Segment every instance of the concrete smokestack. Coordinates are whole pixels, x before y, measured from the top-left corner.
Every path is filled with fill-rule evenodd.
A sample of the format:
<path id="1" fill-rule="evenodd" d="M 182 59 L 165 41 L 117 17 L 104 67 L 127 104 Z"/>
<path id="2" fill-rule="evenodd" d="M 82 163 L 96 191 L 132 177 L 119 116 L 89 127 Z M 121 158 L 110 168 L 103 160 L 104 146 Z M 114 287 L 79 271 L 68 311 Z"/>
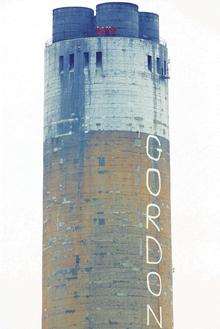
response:
<path id="1" fill-rule="evenodd" d="M 53 43 L 46 46 L 45 55 L 44 193 L 43 258 L 43 308 L 42 317 L 43 329 L 145 329 L 172 328 L 172 274 L 170 208 L 170 164 L 168 108 L 168 57 L 166 45 L 159 43 L 159 16 L 151 13 L 139 13 L 136 4 L 112 2 L 98 5 L 96 17 L 92 9 L 80 7 L 55 8 L 53 23 Z"/>

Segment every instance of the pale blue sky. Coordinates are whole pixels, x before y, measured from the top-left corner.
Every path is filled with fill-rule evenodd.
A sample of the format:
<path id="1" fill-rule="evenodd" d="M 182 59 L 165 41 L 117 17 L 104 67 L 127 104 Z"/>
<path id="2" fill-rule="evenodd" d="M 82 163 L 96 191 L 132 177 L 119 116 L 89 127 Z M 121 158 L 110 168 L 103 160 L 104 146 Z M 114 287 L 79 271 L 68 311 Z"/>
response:
<path id="1" fill-rule="evenodd" d="M 205 2 L 194 0 L 143 0 L 137 2 L 141 10 L 154 11 L 160 14 L 162 39 L 167 39 L 171 61 L 170 100 L 170 133 L 172 157 L 171 165 L 172 173 L 172 212 L 174 273 L 174 311 L 175 329 L 220 329 L 219 307 L 220 303 L 220 223 L 218 206 L 220 202 L 220 70 L 220 26 L 219 19 L 220 3 L 216 0 Z M 0 23 L 0 47 L 1 95 L 0 99 L 1 123 L 1 191 L 0 212 L 1 216 L 0 247 L 0 329 L 41 329 L 41 239 L 42 217 L 41 209 L 42 173 L 43 78 L 43 55 L 44 41 L 50 38 L 51 28 L 51 8 L 66 5 L 80 5 L 94 7 L 98 1 L 70 0 L 1 0 Z"/>

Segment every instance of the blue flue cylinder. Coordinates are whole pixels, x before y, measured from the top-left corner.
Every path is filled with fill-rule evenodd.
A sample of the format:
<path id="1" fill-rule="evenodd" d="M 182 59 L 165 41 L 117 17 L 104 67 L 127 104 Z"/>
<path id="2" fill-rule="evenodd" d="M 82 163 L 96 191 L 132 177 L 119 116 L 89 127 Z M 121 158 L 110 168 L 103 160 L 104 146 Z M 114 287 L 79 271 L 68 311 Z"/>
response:
<path id="1" fill-rule="evenodd" d="M 140 12 L 139 15 L 139 37 L 145 39 L 146 39 L 157 42 L 159 41 L 159 17 L 158 15 L 154 13 L 144 12 Z"/>
<path id="2" fill-rule="evenodd" d="M 111 26 L 117 28 L 116 36 L 137 37 L 139 36 L 139 27 L 138 6 L 132 3 L 114 2 L 109 2 L 107 3 L 99 4 L 96 8 L 96 20 L 97 26 L 104 27 Z"/>
<path id="3" fill-rule="evenodd" d="M 54 9 L 53 14 L 53 42 L 77 38 L 92 36 L 94 33 L 94 12 L 92 9 L 84 7 L 65 7 L 61 8 Z"/>

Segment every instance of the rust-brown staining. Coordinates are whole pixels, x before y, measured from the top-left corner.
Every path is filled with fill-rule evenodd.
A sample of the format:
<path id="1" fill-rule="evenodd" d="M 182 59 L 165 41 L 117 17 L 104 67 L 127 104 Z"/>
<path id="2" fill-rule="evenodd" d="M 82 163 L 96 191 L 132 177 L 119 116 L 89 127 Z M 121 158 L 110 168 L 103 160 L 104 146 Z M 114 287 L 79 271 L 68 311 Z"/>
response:
<path id="1" fill-rule="evenodd" d="M 81 142 L 77 136 L 64 137 L 56 142 L 50 143 L 45 147 L 44 211 L 43 300 L 43 329 L 66 329 L 70 328 L 85 329 L 143 329 L 147 328 L 154 329 L 159 328 L 152 319 L 152 326 L 147 327 L 147 303 L 151 305 L 157 315 L 159 305 L 163 306 L 163 328 L 171 329 L 172 307 L 172 278 L 171 257 L 169 155 L 169 144 L 167 140 L 161 139 L 163 151 L 159 164 L 162 180 L 162 189 L 157 203 L 161 209 L 160 221 L 161 229 L 160 235 L 152 225 L 147 233 L 145 222 L 146 205 L 153 201 L 147 192 L 145 175 L 148 168 L 153 166 L 146 154 L 146 142 L 147 134 L 141 134 L 126 132 L 107 132 L 102 131 L 87 133 Z M 146 235 L 157 237 L 163 247 L 163 260 L 160 265 L 154 265 L 150 266 L 146 264 Z M 146 279 L 147 273 L 153 270 L 159 272 L 162 278 L 163 286 L 163 292 L 160 298 L 151 296 L 147 289 Z"/>

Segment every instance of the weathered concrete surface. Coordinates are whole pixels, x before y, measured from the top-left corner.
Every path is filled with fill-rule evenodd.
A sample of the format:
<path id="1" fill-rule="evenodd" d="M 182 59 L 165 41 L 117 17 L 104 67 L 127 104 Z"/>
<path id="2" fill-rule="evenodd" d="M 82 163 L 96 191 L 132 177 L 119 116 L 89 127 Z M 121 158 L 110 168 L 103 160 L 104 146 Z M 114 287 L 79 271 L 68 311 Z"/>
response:
<path id="1" fill-rule="evenodd" d="M 168 91 L 167 80 L 162 79 L 156 71 L 156 59 L 160 58 L 162 63 L 167 60 L 167 48 L 156 43 L 137 38 L 107 38 L 86 38 L 55 43 L 46 49 L 46 65 L 45 70 L 46 74 L 45 109 L 45 136 L 56 136 L 71 133 L 74 127 L 70 124 L 60 133 L 57 128 L 61 120 L 72 120 L 72 124 L 80 124 L 80 117 L 84 116 L 82 124 L 85 132 L 91 130 L 112 130 L 139 131 L 147 133 L 155 133 L 160 136 L 168 138 Z M 74 71 L 68 71 L 68 61 L 70 53 L 74 53 L 76 65 Z M 96 67 L 96 54 L 99 50 L 103 53 L 103 62 L 102 67 Z M 83 67 L 83 52 L 89 52 L 90 58 L 90 64 L 88 68 Z M 153 63 L 152 73 L 147 69 L 147 55 L 152 55 Z M 64 70 L 62 74 L 59 73 L 59 56 L 64 56 Z"/>
<path id="2" fill-rule="evenodd" d="M 161 305 L 163 308 L 163 328 L 172 329 L 172 272 L 170 218 L 170 183 L 168 121 L 168 83 L 156 72 L 156 58 L 167 61 L 167 52 L 165 47 L 155 43 L 135 38 L 109 38 L 88 38 L 63 41 L 46 48 L 45 75 L 45 131 L 44 154 L 44 222 L 43 255 L 43 329 L 156 329 L 160 328 L 152 317 L 148 326 L 147 305 L 151 305 L 158 319 Z M 146 236 L 152 236 L 158 239 L 163 249 L 163 258 L 159 265 L 146 263 Z M 159 197 L 151 197 L 146 187 L 146 172 L 150 167 L 157 168 L 160 172 L 162 184 Z M 150 160 L 146 153 L 146 141 L 149 133 L 159 137 L 162 149 L 161 159 L 157 162 Z M 152 296 L 147 286 L 147 274 L 153 271 L 160 273 L 163 287 L 160 297 Z M 146 229 L 146 206 L 154 202 L 160 207 L 161 215 L 158 221 L 159 233 L 153 225 Z M 96 66 L 96 55 L 97 51 L 102 51 L 103 59 L 101 68 Z M 71 53 L 75 54 L 75 65 L 73 70 L 69 70 L 68 61 Z M 90 59 L 88 67 L 84 68 L 83 53 L 89 51 Z M 153 61 L 152 73 L 147 69 L 147 55 L 152 55 Z M 158 258 L 158 249 L 151 245 L 150 258 Z M 59 72 L 59 56 L 64 56 L 64 70 Z M 153 291 L 158 291 L 158 283 L 156 279 L 151 285 Z"/>
<path id="3" fill-rule="evenodd" d="M 146 133 L 138 137 L 136 133 L 122 132 L 90 132 L 86 137 L 84 143 L 84 166 L 80 168 L 79 155 L 79 148 L 75 136 L 61 138 L 46 146 L 45 150 L 44 249 L 44 329 L 89 328 L 121 328 L 142 329 L 147 328 L 146 306 L 149 301 L 154 309 L 158 307 L 158 300 L 152 297 L 147 290 L 146 281 L 147 272 L 149 268 L 146 263 L 146 252 L 145 247 L 147 231 L 145 214 L 146 204 L 152 201 L 147 193 L 145 183 L 145 171 L 152 165 L 146 158 Z M 170 317 L 172 301 L 171 283 L 172 271 L 170 259 L 171 255 L 170 234 L 170 215 L 169 198 L 170 194 L 169 177 L 169 144 L 166 139 L 161 139 L 163 154 L 159 166 L 163 179 L 163 184 L 158 204 L 161 209 L 161 215 L 160 224 L 161 228 L 160 241 L 164 250 L 163 261 L 160 265 L 151 265 L 151 269 L 160 273 L 163 283 L 163 293 L 160 298 L 160 303 L 164 308 L 164 328 L 172 328 Z M 99 157 L 105 158 L 105 166 L 100 166 Z M 156 231 L 153 227 L 147 234 L 155 236 Z M 82 179 L 78 181 L 80 175 Z"/>

